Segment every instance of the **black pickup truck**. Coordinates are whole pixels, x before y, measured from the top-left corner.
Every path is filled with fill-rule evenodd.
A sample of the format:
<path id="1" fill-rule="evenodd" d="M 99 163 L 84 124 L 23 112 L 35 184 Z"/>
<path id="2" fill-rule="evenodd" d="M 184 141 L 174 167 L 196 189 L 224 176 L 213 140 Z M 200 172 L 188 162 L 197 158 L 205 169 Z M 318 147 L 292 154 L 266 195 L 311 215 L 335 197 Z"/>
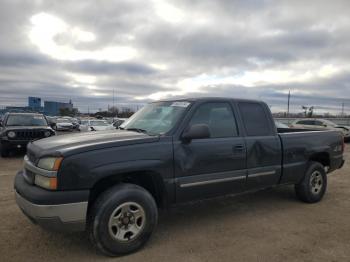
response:
<path id="1" fill-rule="evenodd" d="M 7 157 L 11 150 L 26 148 L 28 143 L 33 140 L 49 137 L 55 135 L 55 133 L 48 123 L 44 115 L 36 113 L 6 113 L 2 121 L 0 121 L 0 153 L 2 157 Z"/>
<path id="2" fill-rule="evenodd" d="M 62 230 L 86 230 L 94 246 L 106 255 L 114 256 L 132 252 L 144 245 L 157 225 L 158 208 L 194 200 L 229 194 L 235 194 L 267 188 L 279 185 L 295 185 L 296 196 L 304 202 L 313 203 L 320 201 L 325 193 L 327 185 L 327 174 L 343 166 L 344 141 L 341 133 L 336 131 L 305 131 L 286 129 L 277 130 L 268 107 L 264 102 L 248 100 L 221 98 L 199 98 L 193 99 L 155 102 L 145 106 L 124 123 L 119 130 L 52 137 L 30 143 L 24 161 L 24 169 L 15 176 L 15 187 L 17 204 L 31 220 L 46 228 Z"/>

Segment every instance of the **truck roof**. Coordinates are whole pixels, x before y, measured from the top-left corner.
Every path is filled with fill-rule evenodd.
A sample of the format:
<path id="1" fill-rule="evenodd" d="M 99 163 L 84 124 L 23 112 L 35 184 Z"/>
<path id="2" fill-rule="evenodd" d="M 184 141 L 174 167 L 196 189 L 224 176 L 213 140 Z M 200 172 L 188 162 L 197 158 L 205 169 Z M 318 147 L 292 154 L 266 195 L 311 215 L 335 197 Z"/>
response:
<path id="1" fill-rule="evenodd" d="M 219 97 L 199 97 L 193 98 L 195 97 L 190 97 L 188 98 L 171 99 L 167 99 L 156 101 L 154 102 L 164 102 L 183 101 L 187 101 L 191 102 L 202 101 L 238 101 L 251 102 L 259 103 L 263 102 L 259 100 L 247 99 L 237 98 Z"/>

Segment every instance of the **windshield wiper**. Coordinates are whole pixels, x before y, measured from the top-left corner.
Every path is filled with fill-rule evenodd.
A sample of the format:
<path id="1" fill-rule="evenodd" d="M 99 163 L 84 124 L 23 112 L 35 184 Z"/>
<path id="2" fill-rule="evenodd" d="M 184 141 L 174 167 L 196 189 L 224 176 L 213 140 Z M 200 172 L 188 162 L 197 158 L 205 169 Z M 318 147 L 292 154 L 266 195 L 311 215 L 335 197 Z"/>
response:
<path id="1" fill-rule="evenodd" d="M 139 133 L 144 133 L 148 134 L 149 133 L 145 130 L 140 128 L 127 128 L 124 130 L 130 131 L 135 131 Z M 123 131 L 124 129 L 125 128 L 122 129 Z"/>

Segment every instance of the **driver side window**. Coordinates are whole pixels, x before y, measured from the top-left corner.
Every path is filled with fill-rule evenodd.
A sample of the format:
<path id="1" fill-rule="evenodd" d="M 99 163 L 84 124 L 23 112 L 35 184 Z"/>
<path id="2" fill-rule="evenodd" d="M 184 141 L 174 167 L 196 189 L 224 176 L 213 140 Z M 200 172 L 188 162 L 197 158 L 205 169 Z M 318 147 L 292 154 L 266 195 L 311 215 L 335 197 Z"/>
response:
<path id="1" fill-rule="evenodd" d="M 204 124 L 208 125 L 210 132 L 210 138 L 218 138 L 231 137 L 238 136 L 237 128 L 235 118 L 231 107 L 229 103 L 206 103 L 199 106 L 196 110 L 191 120 L 189 125 L 200 124 Z"/>

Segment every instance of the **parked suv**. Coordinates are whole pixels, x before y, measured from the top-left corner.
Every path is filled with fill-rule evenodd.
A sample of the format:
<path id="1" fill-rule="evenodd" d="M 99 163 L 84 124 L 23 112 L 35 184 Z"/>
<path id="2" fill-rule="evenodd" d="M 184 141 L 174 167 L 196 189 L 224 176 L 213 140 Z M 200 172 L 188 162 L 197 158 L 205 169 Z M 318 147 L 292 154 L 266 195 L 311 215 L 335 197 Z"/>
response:
<path id="1" fill-rule="evenodd" d="M 25 148 L 30 141 L 52 136 L 56 134 L 49 125 L 44 115 L 35 113 L 6 113 L 0 125 L 0 152 L 2 157 L 8 157 L 10 150 Z"/>

